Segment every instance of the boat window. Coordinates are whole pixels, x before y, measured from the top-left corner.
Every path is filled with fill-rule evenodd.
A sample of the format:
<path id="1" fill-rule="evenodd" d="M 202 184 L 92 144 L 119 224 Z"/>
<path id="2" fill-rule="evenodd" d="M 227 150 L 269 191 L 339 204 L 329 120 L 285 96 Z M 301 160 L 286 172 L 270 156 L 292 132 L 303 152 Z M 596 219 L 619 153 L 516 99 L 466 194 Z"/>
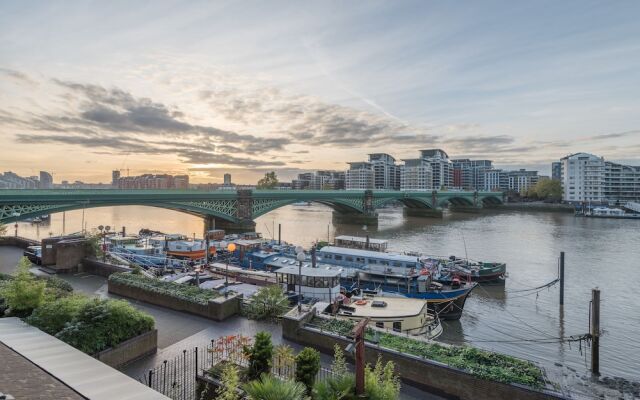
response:
<path id="1" fill-rule="evenodd" d="M 345 260 L 351 262 L 353 262 L 353 257 L 347 256 Z"/>
<path id="2" fill-rule="evenodd" d="M 324 256 L 324 258 L 329 259 L 333 258 L 332 257 L 332 255 L 328 254 Z M 320 257 L 319 258 L 320 260 Z"/>
<path id="3" fill-rule="evenodd" d="M 371 264 L 375 264 L 376 262 L 376 260 L 374 259 L 368 259 L 368 263 Z"/>
<path id="4" fill-rule="evenodd" d="M 342 256 L 338 255 L 335 255 L 335 260 L 342 260 Z"/>
<path id="5" fill-rule="evenodd" d="M 389 264 L 389 262 L 387 261 L 382 261 L 381 259 L 380 264 L 384 266 L 388 266 Z"/>
<path id="6" fill-rule="evenodd" d="M 402 329 L 402 325 L 401 321 L 397 321 L 393 322 L 393 331 L 397 332 L 401 332 Z"/>
<path id="7" fill-rule="evenodd" d="M 384 328 L 384 322 L 376 322 L 375 326 L 379 328 Z"/>
<path id="8" fill-rule="evenodd" d="M 357 257 L 356 260 L 358 262 L 364 262 L 365 260 L 365 259 L 361 257 Z"/>
<path id="9" fill-rule="evenodd" d="M 393 266 L 396 267 L 401 267 L 402 265 L 402 263 L 398 262 L 393 262 Z"/>

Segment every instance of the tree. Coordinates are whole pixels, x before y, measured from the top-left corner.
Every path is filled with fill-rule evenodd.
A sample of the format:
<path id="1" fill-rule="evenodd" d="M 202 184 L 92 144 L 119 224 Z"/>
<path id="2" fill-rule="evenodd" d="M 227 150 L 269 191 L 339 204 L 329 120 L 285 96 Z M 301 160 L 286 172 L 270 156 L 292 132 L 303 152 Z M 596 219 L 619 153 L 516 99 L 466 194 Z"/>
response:
<path id="1" fill-rule="evenodd" d="M 289 300 L 284 294 L 281 287 L 277 285 L 273 285 L 271 286 L 263 287 L 252 296 L 249 303 L 246 308 L 246 313 L 249 318 L 258 320 L 278 317 L 286 312 L 289 307 Z"/>
<path id="2" fill-rule="evenodd" d="M 307 393 L 311 393 L 315 380 L 317 374 L 320 368 L 320 355 L 318 351 L 309 347 L 305 347 L 296 357 L 296 381 L 300 382 L 306 386 Z"/>
<path id="3" fill-rule="evenodd" d="M 273 365 L 272 371 L 276 371 L 274 372 L 281 377 L 289 377 L 292 370 L 294 370 L 295 360 L 295 355 L 293 350 L 289 345 L 282 344 L 275 347 Z"/>
<path id="4" fill-rule="evenodd" d="M 258 181 L 257 186 L 258 189 L 271 189 L 275 188 L 278 184 L 279 182 L 275 171 L 265 173 L 265 176 Z"/>
<path id="5" fill-rule="evenodd" d="M 400 381 L 398 377 L 394 372 L 395 367 L 393 362 L 389 361 L 383 366 L 380 355 L 373 370 L 368 364 L 365 370 L 365 392 L 369 400 L 393 400 L 398 399 L 400 390 Z"/>
<path id="6" fill-rule="evenodd" d="M 259 378 L 263 373 L 267 375 L 270 371 L 273 354 L 273 346 L 270 333 L 262 331 L 256 334 L 254 343 L 252 347 L 245 347 L 245 353 L 247 354 L 249 361 L 248 373 L 247 374 L 249 379 L 251 380 Z"/>
<path id="7" fill-rule="evenodd" d="M 313 398 L 316 400 L 346 400 L 355 398 L 355 378 L 354 374 L 348 371 L 346 360 L 342 349 L 337 343 L 334 347 L 334 360 L 331 367 L 332 375 L 325 379 L 319 381 L 314 384 L 313 391 Z"/>
<path id="8" fill-rule="evenodd" d="M 77 316 L 82 308 L 88 301 L 87 297 L 79 295 L 73 295 L 42 304 L 41 306 L 34 310 L 32 314 L 27 318 L 26 322 L 51 335 L 55 335 L 63 329 L 67 323 L 71 323 Z"/>
<path id="9" fill-rule="evenodd" d="M 270 375 L 264 374 L 260 380 L 254 380 L 244 385 L 243 388 L 251 400 L 303 400 L 305 393 L 305 387 L 301 383 L 287 380 L 282 381 Z"/>
<path id="10" fill-rule="evenodd" d="M 0 224 L 0 236 L 2 236 L 6 234 L 7 230 L 7 226 L 3 224 Z"/>
<path id="11" fill-rule="evenodd" d="M 562 197 L 562 189 L 561 182 L 557 180 L 548 179 L 545 179 L 538 181 L 534 188 L 536 194 L 539 199 L 554 201 L 560 201 Z"/>

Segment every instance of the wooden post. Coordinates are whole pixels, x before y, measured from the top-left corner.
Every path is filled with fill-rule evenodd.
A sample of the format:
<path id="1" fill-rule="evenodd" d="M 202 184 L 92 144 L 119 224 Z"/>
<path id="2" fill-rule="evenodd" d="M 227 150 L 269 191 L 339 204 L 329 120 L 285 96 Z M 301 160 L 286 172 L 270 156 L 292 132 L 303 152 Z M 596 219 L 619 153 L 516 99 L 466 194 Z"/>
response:
<path id="1" fill-rule="evenodd" d="M 280 246 L 281 242 L 281 225 L 279 222 L 278 227 L 278 243 Z"/>
<path id="2" fill-rule="evenodd" d="M 560 305 L 563 306 L 564 304 L 564 282 L 565 284 L 564 278 L 565 254 L 563 250 L 561 253 L 560 251 L 560 269 L 559 273 L 560 287 Z"/>
<path id="3" fill-rule="evenodd" d="M 360 320 L 351 333 L 355 341 L 355 363 L 356 385 L 356 396 L 362 396 L 365 392 L 365 333 L 366 327 L 369 321 L 369 318 L 365 318 Z"/>
<path id="4" fill-rule="evenodd" d="M 599 375 L 599 344 L 600 322 L 600 290 L 597 288 L 592 289 L 591 318 L 591 332 L 592 340 L 591 363 L 592 374 Z"/>

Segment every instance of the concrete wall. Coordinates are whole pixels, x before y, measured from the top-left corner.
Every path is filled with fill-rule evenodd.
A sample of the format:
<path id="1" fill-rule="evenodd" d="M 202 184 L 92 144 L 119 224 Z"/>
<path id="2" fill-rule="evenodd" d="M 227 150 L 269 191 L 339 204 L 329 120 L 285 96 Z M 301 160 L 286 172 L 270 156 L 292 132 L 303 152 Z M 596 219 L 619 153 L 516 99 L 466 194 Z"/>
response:
<path id="1" fill-rule="evenodd" d="M 155 329 L 130 339 L 112 348 L 107 349 L 95 355 L 95 358 L 112 367 L 119 368 L 129 363 L 157 352 L 157 330 Z"/>
<path id="2" fill-rule="evenodd" d="M 2 236 L 0 239 L 0 246 L 11 246 L 18 247 L 24 249 L 30 246 L 35 246 L 40 245 L 40 242 L 38 241 L 26 238 L 13 236 Z"/>
<path id="3" fill-rule="evenodd" d="M 562 394 L 546 391 L 537 391 L 520 385 L 503 383 L 481 379 L 466 372 L 434 361 L 425 359 L 383 348 L 367 343 L 365 354 L 366 362 L 372 364 L 376 362 L 378 355 L 382 357 L 383 362 L 391 361 L 395 362 L 397 372 L 403 381 L 448 398 L 466 400 L 515 399 L 530 400 L 553 399 L 563 399 Z M 283 336 L 287 339 L 303 345 L 307 345 L 327 354 L 333 354 L 335 343 L 344 348 L 350 341 L 342 337 L 315 329 L 302 326 L 309 317 L 296 320 L 286 315 L 283 321 Z"/>
<path id="4" fill-rule="evenodd" d="M 107 290 L 111 293 L 157 305 L 174 310 L 187 312 L 193 314 L 217 321 L 222 321 L 234 315 L 239 314 L 242 300 L 242 295 L 231 295 L 227 298 L 222 296 L 218 298 L 211 300 L 205 305 L 177 298 L 167 295 L 157 293 L 143 289 L 109 281 Z"/>
<path id="5" fill-rule="evenodd" d="M 53 245 L 55 252 L 55 265 L 50 266 L 50 268 L 60 271 L 76 271 L 87 254 L 87 241 L 84 239 L 71 239 L 60 241 Z"/>
<path id="6" fill-rule="evenodd" d="M 93 258 L 84 258 L 82 261 L 82 272 L 83 272 L 108 278 L 111 274 L 121 272 L 131 272 L 132 268 L 105 263 Z"/>

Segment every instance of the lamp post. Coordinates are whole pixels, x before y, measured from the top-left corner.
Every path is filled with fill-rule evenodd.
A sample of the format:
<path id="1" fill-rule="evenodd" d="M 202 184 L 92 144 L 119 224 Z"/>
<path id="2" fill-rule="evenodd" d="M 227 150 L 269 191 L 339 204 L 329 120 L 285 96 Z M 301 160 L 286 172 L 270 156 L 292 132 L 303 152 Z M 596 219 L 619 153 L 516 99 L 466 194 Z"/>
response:
<path id="1" fill-rule="evenodd" d="M 102 250 L 103 256 L 103 263 L 105 260 L 105 237 L 103 233 L 104 227 L 103 225 L 100 225 L 97 227 L 100 232 L 100 234 L 103 238 Z"/>
<path id="2" fill-rule="evenodd" d="M 225 297 L 228 297 L 228 277 L 229 273 L 228 270 L 230 255 L 231 252 L 235 251 L 236 247 L 237 246 L 233 243 L 228 243 L 225 241 L 221 241 L 223 242 L 220 242 L 221 247 L 226 249 L 227 253 L 226 261 L 225 276 Z"/>
<path id="3" fill-rule="evenodd" d="M 296 258 L 297 259 L 299 263 L 298 286 L 298 311 L 300 314 L 301 310 L 301 297 L 302 275 L 301 271 L 302 267 L 302 264 L 306 257 L 304 253 L 304 249 L 300 246 L 295 247 L 295 252 L 297 253 Z"/>

